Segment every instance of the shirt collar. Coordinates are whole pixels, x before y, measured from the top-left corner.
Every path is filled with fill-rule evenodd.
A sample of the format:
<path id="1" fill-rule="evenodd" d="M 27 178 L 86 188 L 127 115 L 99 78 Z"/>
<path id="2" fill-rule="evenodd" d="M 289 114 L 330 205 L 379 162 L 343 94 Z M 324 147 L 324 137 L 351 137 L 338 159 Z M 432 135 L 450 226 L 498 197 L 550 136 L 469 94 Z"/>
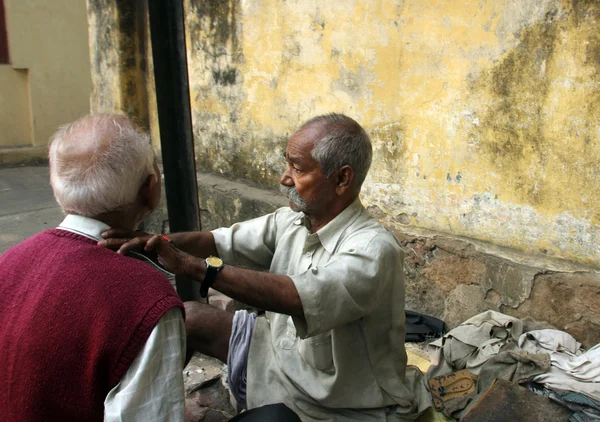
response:
<path id="1" fill-rule="evenodd" d="M 319 240 L 328 253 L 333 254 L 340 238 L 344 232 L 358 217 L 364 208 L 358 197 L 354 202 L 347 207 L 332 220 L 316 232 Z M 293 221 L 295 225 L 303 225 L 310 231 L 310 221 L 302 212 L 297 220 Z"/>
<path id="2" fill-rule="evenodd" d="M 65 230 L 88 237 L 94 240 L 102 240 L 101 233 L 111 228 L 103 222 L 87 217 L 72 214 L 68 214 L 58 228 L 64 230 Z"/>

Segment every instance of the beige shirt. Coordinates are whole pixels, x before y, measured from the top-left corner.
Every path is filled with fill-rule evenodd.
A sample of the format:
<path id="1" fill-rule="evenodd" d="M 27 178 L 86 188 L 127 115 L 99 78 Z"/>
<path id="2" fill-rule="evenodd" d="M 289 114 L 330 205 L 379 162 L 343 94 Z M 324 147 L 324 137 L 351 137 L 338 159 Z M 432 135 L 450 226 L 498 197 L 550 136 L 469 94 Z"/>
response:
<path id="1" fill-rule="evenodd" d="M 305 320 L 269 312 L 258 318 L 250 346 L 247 382 L 247 401 L 250 408 L 282 401 L 299 414 L 302 420 L 359 421 L 397 420 L 395 415 L 415 414 L 419 411 L 413 390 L 420 379 L 413 371 L 405 378 L 407 357 L 404 345 L 405 327 L 403 269 L 403 254 L 394 236 L 368 214 L 357 199 L 333 220 L 314 234 L 310 233 L 308 219 L 286 207 L 271 214 L 213 232 L 218 252 L 226 264 L 250 267 L 291 276 L 302 301 Z"/>

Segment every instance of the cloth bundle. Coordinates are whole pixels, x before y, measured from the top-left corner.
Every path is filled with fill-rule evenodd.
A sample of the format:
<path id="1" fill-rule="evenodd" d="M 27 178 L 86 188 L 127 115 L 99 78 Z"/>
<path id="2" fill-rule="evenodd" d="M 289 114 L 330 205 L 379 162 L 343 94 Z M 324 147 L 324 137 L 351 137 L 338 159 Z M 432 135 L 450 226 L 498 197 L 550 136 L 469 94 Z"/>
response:
<path id="1" fill-rule="evenodd" d="M 565 404 L 568 400 L 577 401 L 577 408 L 570 421 L 575 422 L 600 421 L 596 414 L 600 412 L 596 406 L 600 401 L 600 343 L 587 351 L 581 350 L 581 344 L 567 333 L 557 330 L 540 330 L 523 333 L 523 323 L 519 319 L 493 311 L 487 311 L 469 319 L 430 345 L 435 348 L 432 364 L 427 373 L 427 379 L 464 369 L 480 376 L 477 382 L 477 391 L 459 402 L 457 408 L 449 409 L 447 416 L 458 418 L 465 414 L 478 398 L 489 386 L 496 377 L 518 383 L 535 383 L 541 387 L 532 390 L 540 394 L 544 389 L 557 392 L 554 396 L 554 400 Z"/>

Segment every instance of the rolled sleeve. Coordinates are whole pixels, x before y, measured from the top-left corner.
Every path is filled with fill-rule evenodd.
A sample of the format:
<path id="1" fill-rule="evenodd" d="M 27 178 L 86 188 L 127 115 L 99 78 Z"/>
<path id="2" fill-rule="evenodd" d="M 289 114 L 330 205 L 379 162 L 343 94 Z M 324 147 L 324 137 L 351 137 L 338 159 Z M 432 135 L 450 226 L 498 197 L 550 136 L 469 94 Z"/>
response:
<path id="1" fill-rule="evenodd" d="M 340 251 L 324 265 L 311 268 L 303 273 L 291 276 L 303 304 L 304 320 L 294 317 L 294 322 L 298 335 L 302 338 L 311 337 L 360 318 L 370 313 L 377 304 L 382 293 L 396 278 L 395 273 L 403 270 L 398 267 L 398 262 L 402 262 L 402 253 L 394 240 L 390 241 L 387 236 L 376 235 L 369 240 L 362 238 L 343 246 Z"/>
<path id="2" fill-rule="evenodd" d="M 212 232 L 213 234 L 217 252 L 224 262 L 231 265 L 242 266 L 258 269 L 268 269 L 274 253 L 276 233 L 277 233 L 276 215 L 273 213 L 258 218 L 235 224 L 228 228 L 220 228 Z"/>

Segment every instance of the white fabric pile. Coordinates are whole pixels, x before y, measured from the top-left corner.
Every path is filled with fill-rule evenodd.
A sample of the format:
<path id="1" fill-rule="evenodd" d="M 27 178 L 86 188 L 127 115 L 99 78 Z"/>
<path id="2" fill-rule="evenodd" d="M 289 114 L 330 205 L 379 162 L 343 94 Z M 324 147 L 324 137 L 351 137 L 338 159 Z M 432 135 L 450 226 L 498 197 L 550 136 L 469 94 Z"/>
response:
<path id="1" fill-rule="evenodd" d="M 449 332 L 442 338 L 430 344 L 435 350 L 435 355 L 432 359 L 433 364 L 427 374 L 428 378 L 466 368 L 477 375 L 482 366 L 493 356 L 506 351 L 523 351 L 533 354 L 550 354 L 551 365 L 550 371 L 536 376 L 531 380 L 548 388 L 583 394 L 596 401 L 600 401 L 600 343 L 587 351 L 581 349 L 581 344 L 566 332 L 550 329 L 532 331 L 524 333 L 522 320 L 494 311 L 487 311 L 471 318 Z"/>

